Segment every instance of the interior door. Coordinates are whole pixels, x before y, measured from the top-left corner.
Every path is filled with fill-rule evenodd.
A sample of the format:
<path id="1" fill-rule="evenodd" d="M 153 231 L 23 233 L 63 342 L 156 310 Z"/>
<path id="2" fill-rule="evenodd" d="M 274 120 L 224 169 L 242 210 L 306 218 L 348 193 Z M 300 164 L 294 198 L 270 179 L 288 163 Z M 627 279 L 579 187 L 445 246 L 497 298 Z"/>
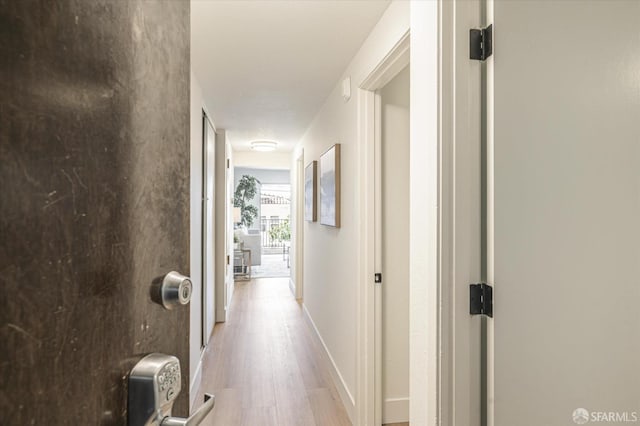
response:
<path id="1" fill-rule="evenodd" d="M 124 425 L 127 417 L 127 377 L 131 367 L 144 353 L 159 352 L 179 357 L 182 371 L 182 391 L 174 408 L 174 415 L 187 415 L 189 362 L 188 352 L 189 306 L 169 311 L 150 300 L 150 286 L 156 279 L 173 270 L 189 275 L 189 2 L 101 1 L 25 1 L 0 2 L 0 50 L 3 59 L 0 68 L 0 337 L 0 422 L 4 425 Z"/>
<path id="2" fill-rule="evenodd" d="M 202 230 L 201 234 L 202 242 L 202 259 L 201 263 L 202 267 L 202 322 L 202 347 L 206 347 L 214 327 L 215 321 L 215 288 L 214 284 L 215 276 L 215 227 L 213 211 L 215 199 L 215 141 L 216 137 L 215 130 L 209 118 L 203 113 L 202 189 Z"/>
<path id="3" fill-rule="evenodd" d="M 489 423 L 498 426 L 558 426 L 604 419 L 617 424 L 633 420 L 640 410 L 640 310 L 637 305 L 640 296 L 640 46 L 640 1 L 493 1 L 494 52 L 489 61 L 489 100 L 491 157 L 489 280 L 494 286 L 493 353 L 493 400 Z"/>

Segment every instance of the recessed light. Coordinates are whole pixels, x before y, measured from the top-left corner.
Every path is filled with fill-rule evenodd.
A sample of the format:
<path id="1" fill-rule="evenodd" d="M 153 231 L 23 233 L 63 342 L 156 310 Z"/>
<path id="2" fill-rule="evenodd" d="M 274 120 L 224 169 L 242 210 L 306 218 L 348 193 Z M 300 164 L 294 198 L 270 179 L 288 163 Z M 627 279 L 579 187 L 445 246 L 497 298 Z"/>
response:
<path id="1" fill-rule="evenodd" d="M 251 142 L 251 148 L 256 151 L 267 152 L 275 150 L 277 146 L 277 142 L 271 141 L 253 141 L 255 142 Z"/>

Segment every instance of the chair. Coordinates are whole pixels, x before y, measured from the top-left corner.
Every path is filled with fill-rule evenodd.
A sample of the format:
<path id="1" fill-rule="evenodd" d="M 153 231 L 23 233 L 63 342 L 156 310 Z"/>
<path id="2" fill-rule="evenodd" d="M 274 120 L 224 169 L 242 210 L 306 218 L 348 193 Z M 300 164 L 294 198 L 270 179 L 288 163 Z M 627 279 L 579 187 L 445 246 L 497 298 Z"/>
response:
<path id="1" fill-rule="evenodd" d="M 249 230 L 244 229 L 240 230 L 238 238 L 244 243 L 243 245 L 245 249 L 251 250 L 252 260 L 252 265 L 257 266 L 261 265 L 261 251 L 262 247 L 261 242 L 261 234 L 259 230 Z"/>

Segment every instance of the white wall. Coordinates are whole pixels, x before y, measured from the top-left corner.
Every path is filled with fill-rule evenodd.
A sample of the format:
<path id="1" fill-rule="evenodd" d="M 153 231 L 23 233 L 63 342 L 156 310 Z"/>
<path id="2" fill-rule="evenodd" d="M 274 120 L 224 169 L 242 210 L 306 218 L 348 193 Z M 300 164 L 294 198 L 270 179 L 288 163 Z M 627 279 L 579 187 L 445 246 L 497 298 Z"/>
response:
<path id="1" fill-rule="evenodd" d="M 399 1 L 391 3 L 319 111 L 289 160 L 291 169 L 295 170 L 295 162 L 304 149 L 305 165 L 314 160 L 319 160 L 320 154 L 337 142 L 342 144 L 341 185 L 341 215 L 342 227 L 338 229 L 314 223 L 305 222 L 304 235 L 304 305 L 318 331 L 339 376 L 338 388 L 344 388 L 343 401 L 353 420 L 354 398 L 356 387 L 356 340 L 358 268 L 359 262 L 358 238 L 359 222 L 358 199 L 359 189 L 357 148 L 358 134 L 358 109 L 357 88 L 368 74 L 409 30 L 409 2 Z M 352 77 L 352 92 L 354 96 L 346 103 L 341 96 L 342 79 L 348 76 Z M 296 185 L 296 178 L 291 182 Z"/>
<path id="2" fill-rule="evenodd" d="M 409 100 L 409 67 L 407 67 L 381 90 L 381 114 L 382 218 L 382 271 L 383 275 L 382 294 L 382 417 L 383 424 L 409 421 L 409 227 Z"/>
<path id="3" fill-rule="evenodd" d="M 193 291 L 190 306 L 190 383 L 190 397 L 192 406 L 200 382 L 201 372 L 200 368 L 202 321 L 201 266 L 201 227 L 202 213 L 201 208 L 202 186 L 202 140 L 203 136 L 202 113 L 204 101 L 201 89 L 195 75 L 191 73 L 191 111 L 190 192 L 190 274 L 193 284 Z"/>
<path id="4" fill-rule="evenodd" d="M 289 184 L 291 177 L 290 178 L 289 163 L 285 169 L 265 168 L 258 168 L 238 166 L 234 168 L 235 175 L 234 179 L 235 179 L 234 185 L 237 185 L 243 174 L 247 174 L 256 177 L 262 185 L 267 184 Z"/>
<path id="5" fill-rule="evenodd" d="M 241 167 L 265 169 L 289 169 L 291 165 L 291 152 L 274 151 L 272 152 L 246 151 L 239 151 L 233 150 L 233 165 L 236 167 Z"/>

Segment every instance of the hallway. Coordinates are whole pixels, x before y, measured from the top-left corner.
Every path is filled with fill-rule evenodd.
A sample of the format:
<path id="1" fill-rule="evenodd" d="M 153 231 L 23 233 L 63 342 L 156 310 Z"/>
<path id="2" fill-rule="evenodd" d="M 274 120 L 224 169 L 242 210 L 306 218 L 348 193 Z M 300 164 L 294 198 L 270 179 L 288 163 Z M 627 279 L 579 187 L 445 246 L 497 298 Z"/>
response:
<path id="1" fill-rule="evenodd" d="M 301 304 L 295 300 L 288 287 L 288 277 L 237 282 L 227 323 L 216 324 L 213 336 L 203 362 L 203 377 L 198 400 L 202 400 L 202 392 L 213 393 L 216 397 L 216 407 L 205 423 L 212 426 L 239 425 L 254 426 L 283 425 L 302 426 L 307 425 L 328 426 L 351 425 L 332 381 L 329 370 L 305 320 Z"/>

